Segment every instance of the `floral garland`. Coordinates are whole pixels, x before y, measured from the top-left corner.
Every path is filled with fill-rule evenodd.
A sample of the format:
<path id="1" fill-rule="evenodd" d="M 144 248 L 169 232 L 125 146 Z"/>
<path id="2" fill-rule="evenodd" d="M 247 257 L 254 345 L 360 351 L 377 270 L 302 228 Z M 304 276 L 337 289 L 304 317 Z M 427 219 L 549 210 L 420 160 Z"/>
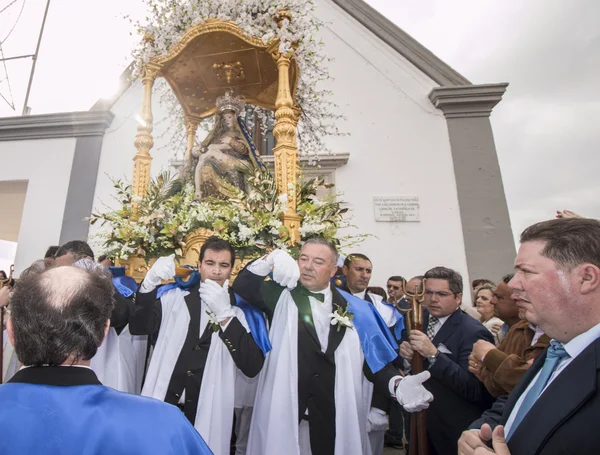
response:
<path id="1" fill-rule="evenodd" d="M 314 0 L 144 0 L 148 9 L 147 23 L 135 23 L 138 33 L 144 38 L 133 52 L 135 62 L 134 75 L 138 75 L 142 67 L 153 57 L 166 54 L 172 46 L 179 42 L 189 28 L 213 18 L 234 21 L 244 32 L 267 43 L 276 38 L 280 38 L 280 52 L 287 52 L 295 45 L 295 58 L 300 70 L 300 79 L 297 87 L 296 98 L 302 112 L 298 125 L 298 140 L 300 153 L 314 160 L 318 153 L 330 152 L 323 140 L 327 135 L 342 135 L 336 125 L 337 121 L 344 118 L 335 104 L 329 101 L 330 91 L 317 88 L 321 82 L 332 79 L 325 64 L 331 60 L 324 55 L 324 44 L 316 35 L 323 23 L 314 16 Z M 181 148 L 186 145 L 182 108 L 165 81 L 156 86 L 161 103 L 167 106 L 170 124 L 166 134 L 172 134 L 169 144 L 179 144 Z M 246 112 L 246 120 L 251 128 L 256 116 L 265 133 L 273 113 L 258 107 Z M 292 21 L 284 20 L 280 29 L 273 17 L 282 8 L 292 13 Z M 199 126 L 208 131 L 211 121 L 203 121 Z"/>
<path id="2" fill-rule="evenodd" d="M 275 182 L 269 171 L 258 169 L 246 178 L 246 193 L 239 191 L 238 197 L 226 200 L 211 199 L 200 201 L 195 200 L 195 187 L 191 184 L 183 185 L 180 180 L 173 178 L 167 173 L 163 173 L 150 183 L 147 195 L 141 198 L 134 196 L 131 185 L 121 180 L 113 181 L 119 208 L 97 212 L 90 217 L 91 224 L 100 223 L 102 227 L 93 240 L 94 244 L 111 257 L 126 259 L 133 257 L 153 258 L 174 254 L 179 258 L 184 254 L 186 235 L 199 228 L 211 229 L 217 235 L 229 241 L 242 259 L 247 256 L 257 256 L 278 248 L 297 254 L 300 245 L 291 245 L 288 231 L 281 221 L 280 214 L 286 210 L 288 195 L 278 195 Z M 318 188 L 327 187 L 322 179 L 315 178 L 298 185 L 299 203 L 296 211 L 303 217 L 300 228 L 301 240 L 313 237 L 324 237 L 340 248 L 346 248 L 361 242 L 366 235 L 341 236 L 338 230 L 351 226 L 346 216 L 348 209 L 343 207 L 336 194 L 320 200 L 317 196 Z"/>

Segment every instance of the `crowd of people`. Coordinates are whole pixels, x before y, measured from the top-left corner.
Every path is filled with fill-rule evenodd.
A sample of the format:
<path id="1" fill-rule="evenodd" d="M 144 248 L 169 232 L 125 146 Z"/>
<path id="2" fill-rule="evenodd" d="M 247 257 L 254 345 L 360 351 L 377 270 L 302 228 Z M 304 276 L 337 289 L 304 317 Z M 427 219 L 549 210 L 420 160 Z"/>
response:
<path id="1" fill-rule="evenodd" d="M 382 454 L 385 444 L 409 452 L 420 427 L 429 454 L 595 454 L 600 447 L 600 436 L 588 429 L 599 409 L 600 331 L 600 221 L 566 216 L 532 225 L 522 233 L 514 273 L 474 280 L 466 291 L 460 273 L 440 265 L 407 280 L 397 274 L 389 277 L 385 288 L 369 286 L 374 265 L 367 255 L 357 252 L 341 258 L 334 245 L 320 237 L 304 241 L 297 259 L 278 249 L 247 264 L 230 283 L 236 252 L 226 240 L 211 236 L 201 247 L 197 270 L 185 281 L 177 278 L 174 255 L 157 259 L 138 286 L 106 257 L 97 257 L 85 242 L 76 240 L 54 248 L 0 290 L 0 307 L 7 307 L 0 398 L 0 453 L 168 453 L 273 455 L 283 453 L 302 455 Z M 421 300 L 420 327 L 414 327 L 414 299 Z M 472 294 L 473 307 L 462 302 L 465 291 Z"/>

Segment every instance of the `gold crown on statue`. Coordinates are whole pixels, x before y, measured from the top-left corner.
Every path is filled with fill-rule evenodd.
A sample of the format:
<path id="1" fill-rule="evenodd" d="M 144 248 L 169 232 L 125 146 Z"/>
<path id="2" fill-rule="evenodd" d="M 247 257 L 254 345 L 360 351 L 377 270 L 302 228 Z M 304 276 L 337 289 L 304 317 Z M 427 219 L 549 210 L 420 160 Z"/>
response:
<path id="1" fill-rule="evenodd" d="M 235 96 L 232 91 L 227 91 L 224 95 L 217 98 L 216 102 L 216 106 L 219 112 L 222 113 L 228 111 L 232 111 L 238 116 L 244 110 L 245 104 L 245 99 L 241 96 Z"/>

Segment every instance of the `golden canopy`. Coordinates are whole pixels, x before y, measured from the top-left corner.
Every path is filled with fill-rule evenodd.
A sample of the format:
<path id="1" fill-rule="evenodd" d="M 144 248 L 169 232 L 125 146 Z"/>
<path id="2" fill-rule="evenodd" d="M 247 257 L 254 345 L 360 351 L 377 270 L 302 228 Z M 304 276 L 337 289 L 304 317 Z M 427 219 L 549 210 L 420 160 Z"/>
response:
<path id="1" fill-rule="evenodd" d="M 244 95 L 247 103 L 272 110 L 276 109 L 279 73 L 273 54 L 278 52 L 279 44 L 278 38 L 264 45 L 261 40 L 249 36 L 239 29 L 235 23 L 212 19 L 189 30 L 180 42 L 171 49 L 168 54 L 151 59 L 150 65 L 159 69 L 158 74 L 166 79 L 183 108 L 186 116 L 199 119 L 214 115 L 216 99 L 228 89 L 233 89 L 236 93 Z M 297 65 L 291 60 L 289 67 L 290 94 L 294 99 L 297 77 Z"/>

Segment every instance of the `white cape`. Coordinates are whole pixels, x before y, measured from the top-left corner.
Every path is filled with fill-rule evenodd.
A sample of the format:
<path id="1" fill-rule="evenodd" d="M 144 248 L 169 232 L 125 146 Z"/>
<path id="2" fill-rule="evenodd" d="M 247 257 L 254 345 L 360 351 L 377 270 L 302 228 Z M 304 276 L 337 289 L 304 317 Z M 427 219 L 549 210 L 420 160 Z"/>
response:
<path id="1" fill-rule="evenodd" d="M 284 289 L 276 306 L 270 331 L 270 337 L 273 348 L 267 355 L 264 366 L 260 375 L 251 428 L 247 453 L 265 455 L 307 455 L 300 452 L 298 416 L 298 360 L 297 355 L 298 309 L 288 289 Z M 370 402 L 363 389 L 363 368 L 364 358 L 358 334 L 355 329 L 348 328 L 334 355 L 336 368 L 334 397 L 336 406 L 336 426 L 335 455 L 368 455 L 370 450 L 366 429 L 366 423 Z"/>

